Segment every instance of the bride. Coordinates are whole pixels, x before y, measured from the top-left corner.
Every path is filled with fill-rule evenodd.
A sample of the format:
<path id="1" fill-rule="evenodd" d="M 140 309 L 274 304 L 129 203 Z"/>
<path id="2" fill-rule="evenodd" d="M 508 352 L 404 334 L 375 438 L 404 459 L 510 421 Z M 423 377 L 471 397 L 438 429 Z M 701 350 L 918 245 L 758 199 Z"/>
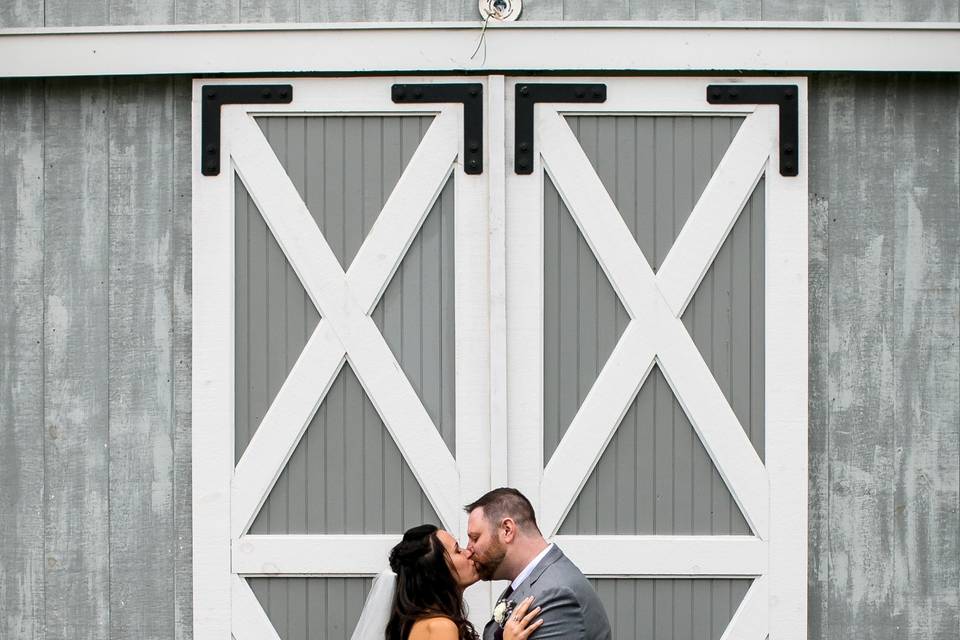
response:
<path id="1" fill-rule="evenodd" d="M 385 571 L 376 581 L 368 597 L 352 640 L 477 640 L 479 636 L 467 617 L 462 591 L 479 580 L 478 573 L 466 550 L 462 549 L 451 534 L 432 525 L 426 524 L 412 528 L 405 532 L 401 541 L 391 550 L 389 558 L 391 571 Z M 529 599 L 518 605 L 503 630 L 503 640 L 525 640 L 542 624 L 541 620 L 532 622 L 541 609 L 528 610 L 533 600 Z"/>

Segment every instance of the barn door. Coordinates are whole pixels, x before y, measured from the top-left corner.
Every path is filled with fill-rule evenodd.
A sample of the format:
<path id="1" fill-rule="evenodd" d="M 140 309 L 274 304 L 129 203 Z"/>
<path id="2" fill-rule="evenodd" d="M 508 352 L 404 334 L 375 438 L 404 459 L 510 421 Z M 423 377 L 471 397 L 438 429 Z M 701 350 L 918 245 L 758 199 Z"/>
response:
<path id="1" fill-rule="evenodd" d="M 506 289 L 509 482 L 534 498 L 542 527 L 595 581 L 618 638 L 805 638 L 806 540 L 806 184 L 804 156 L 803 80 L 720 83 L 705 79 L 551 78 L 515 78 L 507 81 Z"/>
<path id="2" fill-rule="evenodd" d="M 424 94 L 416 78 L 381 78 L 195 83 L 195 172 L 195 241 L 194 426 L 196 636 L 242 640 L 312 637 L 349 638 L 372 577 L 386 567 L 387 552 L 405 528 L 430 521 L 462 537 L 465 518 L 461 507 L 488 488 L 487 411 L 486 182 L 479 148 L 464 149 L 466 133 L 482 121 L 482 82 L 446 83 L 443 91 Z M 410 84 L 413 103 L 395 93 L 395 82 Z"/>
<path id="3" fill-rule="evenodd" d="M 805 83 L 796 79 L 722 81 L 694 78 L 489 78 L 382 78 L 196 81 L 194 92 L 194 586 L 196 637 L 250 639 L 349 638 L 369 585 L 401 532 L 417 523 L 434 522 L 464 539 L 465 505 L 493 486 L 513 485 L 532 497 L 542 527 L 594 580 L 619 638 L 801 638 L 805 636 L 806 544 L 806 252 Z M 485 620 L 494 591 L 481 584 L 466 591 L 475 622 Z"/>

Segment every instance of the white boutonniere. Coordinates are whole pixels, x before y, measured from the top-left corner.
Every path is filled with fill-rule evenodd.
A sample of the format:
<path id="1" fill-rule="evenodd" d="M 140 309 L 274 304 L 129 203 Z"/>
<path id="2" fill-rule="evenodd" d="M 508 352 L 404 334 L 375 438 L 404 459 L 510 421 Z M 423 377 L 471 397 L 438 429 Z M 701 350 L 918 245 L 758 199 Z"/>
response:
<path id="1" fill-rule="evenodd" d="M 501 600 L 496 605 L 493 612 L 493 619 L 502 629 L 507 621 L 508 620 L 516 605 L 512 600 Z"/>

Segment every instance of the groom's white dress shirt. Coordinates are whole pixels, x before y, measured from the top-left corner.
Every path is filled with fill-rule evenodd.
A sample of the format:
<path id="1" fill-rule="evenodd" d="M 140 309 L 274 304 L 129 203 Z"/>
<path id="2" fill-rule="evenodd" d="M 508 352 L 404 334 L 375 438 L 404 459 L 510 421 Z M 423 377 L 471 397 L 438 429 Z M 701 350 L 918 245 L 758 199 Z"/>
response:
<path id="1" fill-rule="evenodd" d="M 511 591 L 515 591 L 525 579 L 529 576 L 539 563 L 547 554 L 552 549 L 554 545 L 551 543 L 530 562 L 511 583 Z"/>

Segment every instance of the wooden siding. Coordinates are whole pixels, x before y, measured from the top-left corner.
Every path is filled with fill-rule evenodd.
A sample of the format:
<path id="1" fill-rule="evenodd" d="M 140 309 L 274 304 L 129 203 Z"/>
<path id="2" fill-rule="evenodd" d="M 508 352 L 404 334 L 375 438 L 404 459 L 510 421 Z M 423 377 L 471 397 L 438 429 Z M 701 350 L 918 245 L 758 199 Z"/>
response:
<path id="1" fill-rule="evenodd" d="M 45 505 L 44 346 L 44 171 L 43 144 L 45 117 L 43 82 L 0 82 L 0 195 L 0 252 L 0 394 L 0 514 L 0 611 L 0 636 L 37 640 L 44 637 L 45 581 L 44 525 Z"/>
<path id="2" fill-rule="evenodd" d="M 282 640 L 348 640 L 360 616 L 363 602 L 373 582 L 368 578 L 253 578 L 247 579 Z"/>
<path id="3" fill-rule="evenodd" d="M 565 534 L 749 534 L 748 526 L 661 372 L 655 368 L 630 407 L 559 531 Z M 740 117 L 571 117 L 568 121 L 638 244 L 654 268 L 659 267 L 740 126 Z M 549 179 L 545 187 L 545 235 L 544 456 L 548 459 L 626 325 L 626 313 Z M 682 318 L 761 458 L 763 454 L 763 184 L 762 180 L 706 275 Z"/>
<path id="4" fill-rule="evenodd" d="M 341 22 L 411 22 L 480 21 L 476 3 L 459 0 L 433 0 L 397 2 L 390 0 L 338 0 L 330 2 L 313 2 L 305 0 L 201 0 L 186 2 L 172 0 L 12 0 L 0 8 L 0 27 L 74 26 L 120 24 L 280 23 Z M 956 0 L 889 0 L 882 2 L 865 2 L 853 0 L 680 0 L 673 2 L 658 0 L 631 0 L 616 2 L 565 0 L 526 3 L 521 20 L 651 20 L 892 21 L 960 21 L 960 2 Z"/>
<path id="5" fill-rule="evenodd" d="M 190 82 L 183 78 L 154 80 L 107 80 L 0 82 L 0 301 L 5 311 L 0 317 L 0 500 L 5 516 L 0 522 L 0 637 L 137 637 L 139 628 L 162 630 L 161 638 L 191 638 L 190 542 Z M 956 75 L 830 75 L 812 77 L 810 113 L 810 638 L 954 639 L 960 626 L 960 520 L 960 320 L 960 157 L 960 78 Z M 135 417 L 109 391 L 110 343 L 120 339 L 107 319 L 139 295 L 173 299 L 149 302 L 170 312 L 123 327 L 146 344 L 167 331 L 173 346 L 144 364 L 159 397 L 168 394 L 172 424 L 156 424 L 137 451 L 173 446 L 173 472 L 145 481 L 156 471 L 151 458 L 142 475 L 115 467 L 141 462 L 108 433 L 111 415 L 128 430 Z M 159 218 L 149 222 L 151 233 L 165 233 L 169 217 L 173 238 L 167 245 L 140 239 L 167 268 L 142 269 L 138 291 L 109 293 L 110 259 L 131 266 L 130 234 L 111 241 L 108 220 L 119 217 L 120 187 L 107 185 L 112 152 L 137 133 L 136 145 L 147 143 L 155 126 L 172 140 L 157 153 L 170 182 L 132 180 L 122 202 L 140 202 Z M 110 487 L 136 493 L 120 499 L 120 505 L 151 504 L 134 510 L 137 546 L 149 557 L 165 558 L 158 567 L 137 561 L 140 572 L 173 573 L 173 592 L 164 576 L 134 584 L 119 574 L 119 588 L 137 597 L 123 603 L 110 599 L 109 551 L 133 538 L 110 528 Z M 936 20 L 956 20 L 956 3 L 897 3 L 868 11 L 866 3 L 849 3 L 861 15 L 884 20 L 913 8 Z M 0 9 L 3 26 L 29 26 L 42 17 L 36 3 L 14 1 Z M 143 108 L 159 114 L 172 99 L 173 121 L 122 122 L 133 114 L 118 105 L 143 90 Z M 782 3 L 775 18 L 836 16 L 820 3 Z M 168 539 L 141 526 L 154 518 L 153 500 L 175 525 Z M 202 7 L 215 22 L 238 4 L 207 2 Z M 111 474 L 137 480 L 124 490 L 110 481 Z M 155 397 L 137 408 L 140 416 L 156 405 Z"/>
<path id="6" fill-rule="evenodd" d="M 715 640 L 719 639 L 750 586 L 752 581 L 745 579 L 591 579 L 606 609 L 614 638 L 621 640 Z"/>
<path id="7" fill-rule="evenodd" d="M 960 180 L 958 122 L 960 115 L 960 78 L 955 75 L 814 76 L 810 89 L 810 310 L 809 637 L 956 638 L 960 626 L 960 455 Z"/>

